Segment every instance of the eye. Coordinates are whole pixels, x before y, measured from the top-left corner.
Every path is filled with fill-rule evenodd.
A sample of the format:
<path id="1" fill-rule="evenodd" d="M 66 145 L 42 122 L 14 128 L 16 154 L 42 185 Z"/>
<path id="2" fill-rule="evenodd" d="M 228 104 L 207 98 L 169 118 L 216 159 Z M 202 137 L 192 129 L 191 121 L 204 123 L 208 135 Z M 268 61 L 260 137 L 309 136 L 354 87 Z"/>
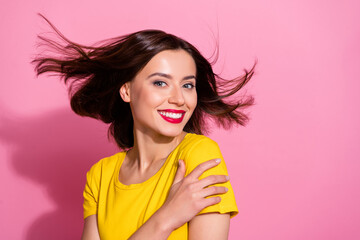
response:
<path id="1" fill-rule="evenodd" d="M 191 89 L 195 88 L 195 85 L 191 83 L 187 83 L 183 85 L 184 88 Z"/>
<path id="2" fill-rule="evenodd" d="M 166 85 L 167 84 L 163 81 L 155 81 L 154 80 L 153 85 L 160 87 L 165 87 Z"/>

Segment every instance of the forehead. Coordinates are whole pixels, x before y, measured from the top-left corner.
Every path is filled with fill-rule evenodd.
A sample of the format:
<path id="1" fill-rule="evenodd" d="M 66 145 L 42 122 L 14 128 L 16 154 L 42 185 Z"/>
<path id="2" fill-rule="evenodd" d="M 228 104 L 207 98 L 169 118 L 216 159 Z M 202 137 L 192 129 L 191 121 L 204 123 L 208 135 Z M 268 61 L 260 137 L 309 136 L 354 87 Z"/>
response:
<path id="1" fill-rule="evenodd" d="M 145 66 L 137 75 L 149 75 L 158 72 L 176 76 L 196 75 L 196 66 L 195 62 L 193 58 L 189 53 L 184 50 L 165 50 L 155 55 Z"/>

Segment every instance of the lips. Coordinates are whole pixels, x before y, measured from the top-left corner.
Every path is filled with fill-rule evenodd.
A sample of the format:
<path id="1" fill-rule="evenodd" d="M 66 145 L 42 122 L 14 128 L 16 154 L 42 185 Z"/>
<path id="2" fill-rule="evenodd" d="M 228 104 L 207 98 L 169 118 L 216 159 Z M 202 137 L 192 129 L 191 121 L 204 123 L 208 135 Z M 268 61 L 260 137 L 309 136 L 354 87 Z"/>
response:
<path id="1" fill-rule="evenodd" d="M 176 124 L 181 123 L 184 117 L 185 113 L 186 112 L 182 110 L 170 109 L 166 109 L 162 110 L 158 110 L 158 112 L 162 118 L 168 122 Z"/>

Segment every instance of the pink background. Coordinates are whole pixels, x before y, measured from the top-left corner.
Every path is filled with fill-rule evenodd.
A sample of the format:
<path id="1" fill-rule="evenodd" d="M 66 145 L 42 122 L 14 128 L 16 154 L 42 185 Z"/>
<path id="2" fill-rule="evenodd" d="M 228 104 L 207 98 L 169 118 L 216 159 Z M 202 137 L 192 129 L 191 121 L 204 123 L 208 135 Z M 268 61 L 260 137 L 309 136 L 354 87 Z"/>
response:
<path id="1" fill-rule="evenodd" d="M 235 128 L 230 131 L 214 130 L 210 136 L 219 143 L 228 166 L 240 213 L 231 222 L 230 239 L 257 240 L 271 239 L 284 240 L 325 239 L 360 239 L 360 106 L 360 3 L 355 0 L 336 1 L 284 0 L 219 1 L 211 0 L 103 1 L 45 0 L 19 1 L 2 1 L 0 9 L 0 73 L 0 239 L 78 239 L 82 230 L 82 193 L 86 172 L 93 163 L 117 150 L 106 138 L 106 126 L 93 120 L 77 117 L 70 111 L 65 87 L 55 78 L 43 76 L 37 79 L 29 62 L 35 53 L 36 34 L 50 30 L 35 13 L 43 13 L 68 37 L 77 42 L 88 44 L 104 39 L 147 28 L 159 28 L 183 37 L 196 45 L 206 56 L 210 56 L 214 46 L 213 34 L 220 36 L 220 57 L 215 69 L 226 77 L 233 77 L 252 65 L 257 57 L 259 61 L 256 74 L 247 91 L 256 97 L 256 105 L 250 111 L 252 120 L 246 128 Z"/>

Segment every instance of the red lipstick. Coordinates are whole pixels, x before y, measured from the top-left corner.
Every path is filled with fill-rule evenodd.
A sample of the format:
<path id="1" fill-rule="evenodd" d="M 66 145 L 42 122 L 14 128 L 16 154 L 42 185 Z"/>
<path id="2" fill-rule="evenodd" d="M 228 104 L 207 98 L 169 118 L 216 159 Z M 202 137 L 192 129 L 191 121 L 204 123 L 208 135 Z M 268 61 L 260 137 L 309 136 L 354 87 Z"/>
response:
<path id="1" fill-rule="evenodd" d="M 181 123 L 184 117 L 185 113 L 186 112 L 182 110 L 168 109 L 164 109 L 162 110 L 158 110 L 159 113 L 162 118 L 168 122 L 176 124 Z M 179 118 L 178 115 L 181 114 L 181 115 Z M 178 116 L 173 116 L 176 115 Z"/>

